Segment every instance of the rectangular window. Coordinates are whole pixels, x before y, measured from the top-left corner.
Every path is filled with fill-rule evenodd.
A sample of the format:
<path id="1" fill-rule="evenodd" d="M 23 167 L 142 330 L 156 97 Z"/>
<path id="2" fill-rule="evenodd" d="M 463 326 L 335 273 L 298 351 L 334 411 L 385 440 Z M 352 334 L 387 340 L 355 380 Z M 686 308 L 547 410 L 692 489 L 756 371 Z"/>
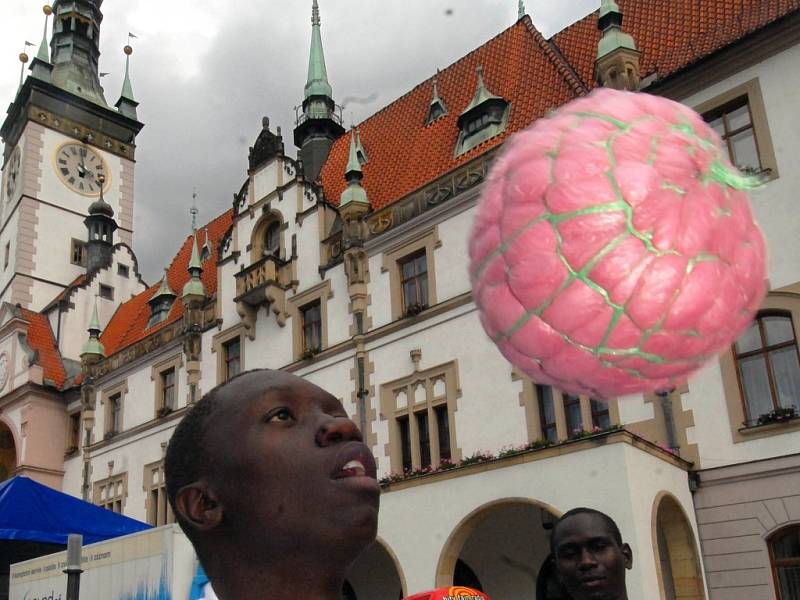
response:
<path id="1" fill-rule="evenodd" d="M 445 459 L 450 460 L 452 457 L 450 441 L 449 421 L 448 416 L 448 410 L 446 405 L 439 405 L 434 407 L 434 413 L 436 417 L 437 427 L 439 442 L 439 456 L 440 460 Z"/>
<path id="2" fill-rule="evenodd" d="M 567 394 L 563 394 L 564 409 L 568 436 L 569 436 L 579 433 L 583 430 L 581 411 L 581 404 L 580 397 Z"/>
<path id="3" fill-rule="evenodd" d="M 128 265 L 118 264 L 118 275 L 125 278 L 129 278 L 129 269 Z"/>
<path id="4" fill-rule="evenodd" d="M 302 323 L 303 351 L 313 353 L 320 352 L 322 345 L 322 332 L 321 305 L 319 299 L 300 308 Z"/>
<path id="5" fill-rule="evenodd" d="M 168 501 L 165 482 L 163 460 L 157 463 L 145 466 L 145 476 L 144 481 L 147 494 L 146 502 L 147 522 L 156 527 L 176 522 L 175 521 L 174 515 Z"/>
<path id="6" fill-rule="evenodd" d="M 86 253 L 86 242 L 72 238 L 71 243 L 71 256 L 70 261 L 73 265 L 85 267 L 87 258 Z"/>
<path id="7" fill-rule="evenodd" d="M 104 299 L 113 301 L 114 297 L 114 288 L 108 285 L 100 284 L 99 287 L 99 296 Z"/>
<path id="8" fill-rule="evenodd" d="M 428 295 L 428 279 L 426 250 L 422 250 L 402 259 L 399 263 L 400 271 L 400 278 L 403 300 L 403 314 L 416 314 L 428 306 L 429 302 Z"/>
<path id="9" fill-rule="evenodd" d="M 399 431 L 402 460 L 402 465 L 403 471 L 409 471 L 412 467 L 411 442 L 408 416 L 406 415 L 397 418 L 397 422 Z"/>
<path id="10" fill-rule="evenodd" d="M 536 389 L 539 411 L 541 434 L 543 439 L 554 443 L 558 443 L 558 438 L 555 409 L 553 395 L 553 391 L 551 387 L 536 384 Z"/>
<path id="11" fill-rule="evenodd" d="M 8 267 L 10 259 L 10 242 L 6 243 L 5 247 L 4 256 L 4 270 Z"/>
<path id="12" fill-rule="evenodd" d="M 727 149 L 730 161 L 742 171 L 760 172 L 762 168 L 748 98 L 746 94 L 718 108 L 705 114 L 704 118 L 722 139 L 724 145 Z"/>
<path id="13" fill-rule="evenodd" d="M 416 414 L 420 451 L 420 463 L 422 467 L 431 466 L 431 458 L 430 437 L 428 415 L 427 411 L 423 411 Z"/>
<path id="14" fill-rule="evenodd" d="M 175 399 L 176 395 L 175 382 L 175 376 L 176 372 L 174 367 L 173 367 L 161 372 L 161 403 L 160 408 L 165 412 L 172 412 L 175 408 Z"/>
<path id="15" fill-rule="evenodd" d="M 237 375 L 241 372 L 241 345 L 240 338 L 238 337 L 223 344 L 224 360 L 224 380 L 226 381 Z"/>
<path id="16" fill-rule="evenodd" d="M 106 429 L 105 433 L 106 437 L 110 437 L 121 432 L 122 428 L 122 393 L 120 392 L 109 396 L 107 401 L 108 405 L 106 413 Z"/>
<path id="17" fill-rule="evenodd" d="M 111 476 L 94 484 L 94 503 L 98 506 L 119 514 L 123 514 L 124 500 L 127 493 L 127 485 L 125 473 L 117 475 Z"/>
<path id="18" fill-rule="evenodd" d="M 593 426 L 602 429 L 606 429 L 610 427 L 610 418 L 608 404 L 606 401 L 590 398 L 591 413 Z"/>
<path id="19" fill-rule="evenodd" d="M 69 426 L 66 452 L 71 453 L 76 452 L 80 446 L 81 412 L 74 412 L 69 415 Z"/>

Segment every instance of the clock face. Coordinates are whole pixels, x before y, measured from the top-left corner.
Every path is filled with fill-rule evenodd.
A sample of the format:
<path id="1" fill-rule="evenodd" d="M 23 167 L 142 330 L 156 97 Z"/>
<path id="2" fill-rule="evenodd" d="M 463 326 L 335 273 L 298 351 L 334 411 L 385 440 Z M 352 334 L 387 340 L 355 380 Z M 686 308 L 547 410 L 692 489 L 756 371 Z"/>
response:
<path id="1" fill-rule="evenodd" d="M 67 143 L 58 148 L 55 158 L 55 166 L 57 174 L 65 185 L 77 193 L 88 196 L 96 196 L 100 194 L 100 184 L 97 177 L 101 174 L 106 177 L 105 184 L 106 190 L 110 183 L 105 162 L 100 155 L 88 146 L 78 143 Z"/>
<path id="2" fill-rule="evenodd" d="M 20 170 L 21 158 L 21 151 L 18 146 L 13 152 L 8 163 L 6 185 L 6 198 L 11 199 L 16 189 L 18 179 Z"/>

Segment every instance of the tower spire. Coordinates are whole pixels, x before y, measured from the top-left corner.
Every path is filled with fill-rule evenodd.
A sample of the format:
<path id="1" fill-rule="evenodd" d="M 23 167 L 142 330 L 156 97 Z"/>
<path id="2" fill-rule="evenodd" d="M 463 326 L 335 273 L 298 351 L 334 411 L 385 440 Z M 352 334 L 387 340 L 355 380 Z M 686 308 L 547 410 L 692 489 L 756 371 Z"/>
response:
<path id="1" fill-rule="evenodd" d="M 526 12 L 524 2 L 524 0 L 518 0 L 518 20 L 523 18 L 525 16 Z"/>
<path id="2" fill-rule="evenodd" d="M 307 82 L 305 86 L 305 98 L 307 99 L 313 96 L 321 96 L 332 97 L 332 89 L 329 83 L 327 73 L 325 62 L 321 36 L 321 23 L 318 3 L 317 0 L 313 0 L 312 9 L 312 33 L 309 62 Z"/>
<path id="3" fill-rule="evenodd" d="M 348 161 L 345 171 L 345 178 L 348 183 L 348 185 L 342 193 L 340 197 L 340 210 L 351 205 L 357 205 L 365 207 L 368 211 L 369 203 L 367 193 L 361 184 L 363 178 L 363 174 L 357 151 L 357 136 L 356 129 L 352 127 Z"/>
<path id="4" fill-rule="evenodd" d="M 53 65 L 51 64 L 48 50 L 47 37 L 48 24 L 49 18 L 52 13 L 52 8 L 46 4 L 43 7 L 43 12 L 45 16 L 45 21 L 43 35 L 38 51 L 31 64 L 30 68 L 33 76 L 39 79 L 47 82 L 51 82 L 51 73 L 53 69 Z"/>
<path id="5" fill-rule="evenodd" d="M 138 102 L 135 100 L 130 79 L 130 58 L 134 50 L 130 44 L 131 38 L 135 38 L 134 34 L 128 33 L 128 43 L 124 46 L 123 51 L 126 56 L 126 61 L 125 72 L 121 94 L 119 99 L 115 105 L 120 113 L 126 116 L 134 119 L 138 119 L 137 110 Z"/>
<path id="6" fill-rule="evenodd" d="M 88 328 L 89 338 L 83 347 L 81 357 L 84 362 L 95 362 L 105 356 L 105 350 L 103 345 L 99 340 L 101 330 L 99 323 L 97 303 L 97 296 L 95 296 L 92 314 Z"/>
<path id="7" fill-rule="evenodd" d="M 332 89 L 328 79 L 322 43 L 319 8 L 317 0 L 312 0 L 312 30 L 307 81 L 304 90 L 304 99 L 302 103 L 302 115 L 298 115 L 294 136 L 295 145 L 300 149 L 300 158 L 303 164 L 303 174 L 305 179 L 312 182 L 316 180 L 335 140 L 344 133 L 341 116 L 336 111 L 336 105 L 332 96 Z"/>
<path id="8" fill-rule="evenodd" d="M 622 31 L 623 13 L 615 0 L 602 0 L 598 20 L 598 27 L 603 33 L 598 45 L 597 57 L 595 63 L 595 75 L 597 82 L 606 87 L 635 91 L 639 88 L 640 80 L 640 53 L 632 36 Z"/>

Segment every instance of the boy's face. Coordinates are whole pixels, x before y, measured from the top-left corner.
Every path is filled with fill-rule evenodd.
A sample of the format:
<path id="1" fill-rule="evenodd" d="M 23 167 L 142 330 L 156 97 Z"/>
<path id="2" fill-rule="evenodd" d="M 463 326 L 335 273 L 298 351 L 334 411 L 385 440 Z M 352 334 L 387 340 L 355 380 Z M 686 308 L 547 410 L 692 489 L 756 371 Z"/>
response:
<path id="1" fill-rule="evenodd" d="M 632 568 L 632 552 L 627 544 L 618 545 L 606 522 L 599 516 L 589 513 L 578 513 L 559 523 L 554 533 L 556 567 L 560 580 L 574 600 L 613 600 L 626 599 L 625 570 Z"/>
<path id="2" fill-rule="evenodd" d="M 292 375 L 276 372 L 255 372 L 241 376 L 224 389 L 223 407 L 214 414 L 205 436 L 214 464 L 208 466 L 209 480 L 222 506 L 224 528 L 242 543 L 259 551 L 296 549 L 303 545 L 312 545 L 319 550 L 345 548 L 350 543 L 359 550 L 375 539 L 380 491 L 377 483 L 375 461 L 368 447 L 362 443 L 360 431 L 349 418 L 338 400 L 317 386 Z"/>

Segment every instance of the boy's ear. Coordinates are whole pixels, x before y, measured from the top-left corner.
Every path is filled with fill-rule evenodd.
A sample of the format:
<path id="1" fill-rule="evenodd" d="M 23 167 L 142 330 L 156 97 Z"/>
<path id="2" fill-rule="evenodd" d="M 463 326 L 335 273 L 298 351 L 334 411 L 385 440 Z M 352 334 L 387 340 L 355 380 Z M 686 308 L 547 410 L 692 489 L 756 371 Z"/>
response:
<path id="1" fill-rule="evenodd" d="M 632 569 L 633 563 L 633 558 L 632 551 L 630 547 L 627 543 L 624 543 L 621 548 L 621 551 L 625 559 L 625 569 Z"/>
<path id="2" fill-rule="evenodd" d="M 175 500 L 176 509 L 184 523 L 199 531 L 209 531 L 221 524 L 223 516 L 223 509 L 213 490 L 204 479 L 185 486 L 177 492 Z"/>

